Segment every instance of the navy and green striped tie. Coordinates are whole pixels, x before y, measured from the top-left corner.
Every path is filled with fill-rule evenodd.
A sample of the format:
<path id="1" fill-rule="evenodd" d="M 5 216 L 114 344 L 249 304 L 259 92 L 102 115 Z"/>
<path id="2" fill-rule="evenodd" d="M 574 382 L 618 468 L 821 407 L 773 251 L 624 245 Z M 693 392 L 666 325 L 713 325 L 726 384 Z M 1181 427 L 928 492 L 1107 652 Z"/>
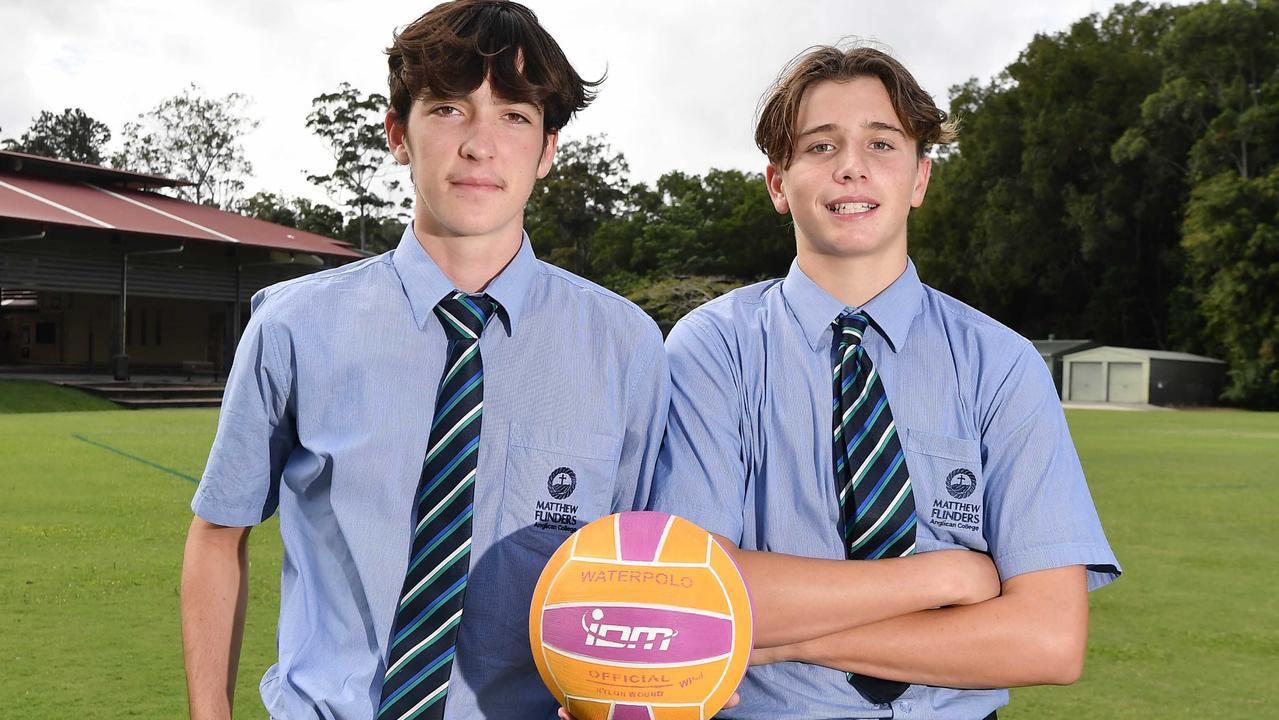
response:
<path id="1" fill-rule="evenodd" d="M 841 531 L 848 559 L 858 560 L 905 556 L 914 552 L 916 521 L 915 505 L 907 464 L 883 384 L 861 341 L 870 321 L 864 313 L 843 314 L 834 324 L 836 352 L 833 374 L 833 439 L 835 475 L 841 514 Z M 909 685 L 850 673 L 847 680 L 871 702 L 886 703 L 898 698 Z"/>
<path id="2" fill-rule="evenodd" d="M 421 720 L 442 718 L 462 613 L 470 558 L 473 494 L 479 449 L 483 393 L 483 371 L 478 339 L 497 306 L 488 296 L 453 292 L 434 308 L 448 338 L 448 350 L 416 499 L 415 520 L 410 556 L 390 641 L 381 698 L 377 720 Z"/>

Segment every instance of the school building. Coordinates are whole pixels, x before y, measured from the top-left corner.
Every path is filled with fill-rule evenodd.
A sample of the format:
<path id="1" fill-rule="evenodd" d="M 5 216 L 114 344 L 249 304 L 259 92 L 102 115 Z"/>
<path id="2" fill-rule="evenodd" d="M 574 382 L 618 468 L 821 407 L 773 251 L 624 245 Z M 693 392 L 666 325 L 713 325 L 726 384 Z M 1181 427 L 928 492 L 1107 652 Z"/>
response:
<path id="1" fill-rule="evenodd" d="M 182 185 L 180 181 L 15 152 L 0 151 L 0 365 L 115 373 L 116 379 L 128 379 L 130 372 L 200 370 L 222 373 L 229 367 L 236 342 L 248 318 L 248 302 L 254 292 L 272 283 L 364 257 L 348 243 L 161 195 L 155 190 Z"/>

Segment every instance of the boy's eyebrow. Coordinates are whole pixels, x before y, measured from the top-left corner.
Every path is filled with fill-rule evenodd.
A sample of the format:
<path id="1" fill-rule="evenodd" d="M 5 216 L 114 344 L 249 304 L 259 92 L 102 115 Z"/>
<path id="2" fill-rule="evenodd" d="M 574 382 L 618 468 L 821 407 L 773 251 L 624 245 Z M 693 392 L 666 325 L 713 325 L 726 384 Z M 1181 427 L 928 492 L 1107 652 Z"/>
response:
<path id="1" fill-rule="evenodd" d="M 802 138 L 808 135 L 819 133 L 831 132 L 837 129 L 837 125 L 833 123 L 827 123 L 813 127 L 802 132 L 797 135 L 796 139 Z"/>
<path id="2" fill-rule="evenodd" d="M 533 100 L 522 100 L 506 98 L 499 96 L 494 97 L 498 104 L 507 105 L 526 105 L 542 113 L 542 106 Z"/>
<path id="3" fill-rule="evenodd" d="M 868 121 L 861 124 L 866 129 L 893 132 L 897 133 L 906 138 L 905 132 L 900 128 L 889 123 L 878 121 Z M 838 125 L 834 123 L 826 123 L 808 129 L 800 133 L 795 137 L 798 139 L 813 134 L 831 132 L 838 129 Z"/>
<path id="4" fill-rule="evenodd" d="M 863 123 L 864 128 L 868 129 L 895 132 L 904 137 L 906 137 L 905 132 L 900 128 L 894 125 L 888 123 L 877 121 Z"/>

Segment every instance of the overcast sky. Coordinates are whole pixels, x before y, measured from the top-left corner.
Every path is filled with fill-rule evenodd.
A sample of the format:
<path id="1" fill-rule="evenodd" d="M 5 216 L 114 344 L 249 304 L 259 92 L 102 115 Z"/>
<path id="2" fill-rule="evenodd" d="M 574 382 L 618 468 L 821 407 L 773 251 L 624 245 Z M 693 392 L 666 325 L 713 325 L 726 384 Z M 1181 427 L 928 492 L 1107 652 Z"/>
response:
<path id="1" fill-rule="evenodd" d="M 948 107 L 950 87 L 973 76 L 986 81 L 1015 59 L 1036 33 L 1060 31 L 1090 12 L 1106 12 L 1114 3 L 1107 0 L 950 0 L 844 1 L 764 0 L 528 0 L 584 78 L 608 74 L 597 101 L 564 130 L 565 140 L 602 132 L 629 161 L 634 181 L 651 181 L 670 169 L 700 174 L 713 167 L 761 170 L 763 161 L 753 144 L 753 118 L 760 94 L 788 60 L 808 46 L 856 35 L 895 53 L 943 107 Z M 0 138 L 20 135 L 39 111 L 80 107 L 119 134 L 122 125 L 194 81 L 212 96 L 241 91 L 252 98 L 251 114 L 262 122 L 243 142 L 255 170 L 246 188 L 326 199 L 304 176 L 329 171 L 333 162 L 325 146 L 303 126 L 313 98 L 346 80 L 365 92 L 386 92 L 384 50 L 394 31 L 430 8 L 430 1 L 268 0 L 0 0 Z"/>

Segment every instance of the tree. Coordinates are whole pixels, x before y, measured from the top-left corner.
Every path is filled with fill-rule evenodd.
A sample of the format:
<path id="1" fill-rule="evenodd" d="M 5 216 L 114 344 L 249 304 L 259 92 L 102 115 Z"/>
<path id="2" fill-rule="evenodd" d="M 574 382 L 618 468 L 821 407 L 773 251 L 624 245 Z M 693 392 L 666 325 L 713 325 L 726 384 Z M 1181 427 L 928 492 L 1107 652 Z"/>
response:
<path id="1" fill-rule="evenodd" d="M 587 277 L 596 277 L 593 246 L 596 230 L 601 224 L 619 216 L 623 211 L 629 188 L 629 167 L 622 153 L 613 151 L 603 136 L 589 136 L 583 140 L 566 141 L 558 147 L 555 161 L 548 175 L 536 184 L 525 210 L 525 224 L 535 251 L 548 261 Z"/>
<path id="2" fill-rule="evenodd" d="M 288 199 L 274 193 L 261 191 L 249 197 L 237 202 L 235 209 L 240 214 L 261 220 L 289 227 L 298 227 L 298 219 L 296 210 Z"/>
<path id="3" fill-rule="evenodd" d="M 179 196 L 196 203 L 229 209 L 245 185 L 240 178 L 252 172 L 252 166 L 245 156 L 240 140 L 243 135 L 257 127 L 260 121 L 244 116 L 249 103 L 248 97 L 238 93 L 231 93 L 221 98 L 205 98 L 196 84 L 191 84 L 178 95 L 162 101 L 156 108 L 140 115 L 137 122 L 126 123 L 123 132 L 123 149 L 113 157 L 113 164 L 119 168 L 179 179 L 192 183 L 189 187 L 178 187 L 173 189 Z"/>
<path id="4" fill-rule="evenodd" d="M 8 139 L 3 142 L 5 149 L 90 164 L 101 164 L 104 146 L 110 141 L 111 133 L 107 125 L 91 117 L 79 108 L 65 108 L 60 115 L 49 111 L 41 111 L 33 120 L 29 130 L 16 140 Z"/>
<path id="5" fill-rule="evenodd" d="M 362 225 L 357 218 L 353 218 L 348 221 L 342 234 L 338 237 L 350 243 L 358 243 L 362 233 L 366 239 L 366 247 L 361 249 L 369 253 L 381 253 L 396 247 L 400 241 L 407 225 L 405 221 L 399 217 L 387 215 L 367 218 Z"/>
<path id="6" fill-rule="evenodd" d="M 262 191 L 236 203 L 235 211 L 241 214 L 277 224 L 295 228 L 335 239 L 344 239 L 346 235 L 346 221 L 340 212 L 330 206 L 316 203 L 304 198 L 286 198 L 278 194 Z"/>
<path id="7" fill-rule="evenodd" d="M 1224 354 L 1229 363 L 1229 383 L 1223 397 L 1229 401 L 1258 408 L 1279 408 L 1279 164 L 1274 165 L 1266 176 L 1247 178 L 1229 170 L 1196 185 L 1187 208 L 1183 242 L 1189 257 L 1189 284 L 1202 319 L 1207 346 Z"/>
<path id="8" fill-rule="evenodd" d="M 1185 13 L 1159 45 L 1164 69 L 1162 84 L 1143 102 L 1141 120 L 1125 137 L 1133 156 L 1162 151 L 1163 159 L 1188 173 L 1196 180 L 1209 177 L 1228 167 L 1245 179 L 1275 162 L 1279 152 L 1272 142 L 1279 128 L 1279 108 L 1273 101 L 1279 79 L 1274 72 L 1279 65 L 1279 3 L 1274 0 L 1232 0 L 1231 2 L 1198 4 Z M 1172 135 L 1183 140 L 1170 151 L 1158 146 L 1158 135 Z"/>
<path id="9" fill-rule="evenodd" d="M 1142 104 L 1140 122 L 1127 132 L 1116 152 L 1123 158 L 1155 163 L 1178 170 L 1192 188 L 1184 208 L 1181 244 L 1187 258 L 1186 279 L 1175 299 L 1197 311 L 1178 330 L 1184 344 L 1227 357 L 1230 381 L 1223 397 L 1234 402 L 1259 407 L 1279 407 L 1279 227 L 1279 43 L 1279 1 L 1235 1 L 1194 6 L 1180 18 L 1158 47 L 1164 70 L 1160 86 Z"/>
<path id="10" fill-rule="evenodd" d="M 912 253 L 921 270 L 940 287 L 974 303 L 1025 334 L 1077 335 L 1108 343 L 1175 348 L 1224 355 L 1230 362 L 1229 401 L 1275 407 L 1277 319 L 1276 239 L 1275 171 L 1279 158 L 1279 0 L 1232 0 L 1184 7 L 1117 6 L 1105 17 L 1094 15 L 1074 24 L 1067 32 L 1036 37 L 1013 65 L 988 85 L 972 81 L 953 90 L 952 110 L 963 122 L 958 149 L 938 156 L 926 204 L 911 217 Z"/>
<path id="11" fill-rule="evenodd" d="M 323 203 L 316 203 L 304 198 L 296 198 L 293 202 L 293 206 L 296 212 L 298 229 L 324 236 L 337 239 L 344 239 L 348 236 L 344 232 L 345 218 L 339 210 Z"/>
<path id="12" fill-rule="evenodd" d="M 599 277 L 626 284 L 632 283 L 634 276 L 662 277 L 696 275 L 723 276 L 744 281 L 783 274 L 794 253 L 794 236 L 788 220 L 774 211 L 761 174 L 712 169 L 704 177 L 673 170 L 660 177 L 653 189 L 642 183 L 631 188 L 616 215 L 600 221 L 592 239 L 593 269 Z"/>
<path id="13" fill-rule="evenodd" d="M 664 335 L 668 333 L 675 323 L 697 307 L 743 284 L 740 280 L 718 276 L 681 276 L 646 281 L 618 289 L 650 315 L 658 325 Z"/>
<path id="14" fill-rule="evenodd" d="M 1080 20 L 1064 33 L 1036 36 L 1015 62 L 987 85 L 973 81 L 952 89 L 951 113 L 961 120 L 959 147 L 937 157 L 926 203 L 911 215 L 912 256 L 931 283 L 979 307 L 1028 336 L 1069 335 L 1116 343 L 1163 347 L 1170 341 L 1169 298 L 1179 281 L 1182 262 L 1178 241 L 1178 210 L 1187 192 L 1183 177 L 1165 167 L 1117 163 L 1112 148 L 1140 116 L 1141 101 L 1158 87 L 1161 71 L 1157 48 L 1182 10 L 1135 3 Z"/>
<path id="15" fill-rule="evenodd" d="M 372 191 L 374 181 L 384 174 L 389 156 L 387 149 L 383 118 L 389 103 L 385 96 L 375 93 L 362 97 L 359 91 L 344 81 L 336 92 L 323 94 L 312 100 L 312 111 L 307 117 L 306 126 L 328 143 L 335 162 L 334 170 L 326 175 L 308 174 L 307 180 L 326 189 L 334 199 L 343 198 L 342 204 L 352 209 L 358 224 L 360 249 L 365 249 L 368 237 L 368 223 L 373 211 L 393 205 L 391 201 Z M 386 189 L 393 191 L 398 188 L 398 183 L 391 183 Z"/>
<path id="16" fill-rule="evenodd" d="M 795 253 L 795 239 L 792 225 L 788 217 L 777 213 L 768 194 L 763 174 L 728 170 L 711 169 L 700 182 L 701 190 L 694 206 L 703 219 L 698 232 L 701 256 L 713 260 L 695 271 L 703 273 L 718 274 L 743 280 L 751 280 L 784 275 Z"/>

